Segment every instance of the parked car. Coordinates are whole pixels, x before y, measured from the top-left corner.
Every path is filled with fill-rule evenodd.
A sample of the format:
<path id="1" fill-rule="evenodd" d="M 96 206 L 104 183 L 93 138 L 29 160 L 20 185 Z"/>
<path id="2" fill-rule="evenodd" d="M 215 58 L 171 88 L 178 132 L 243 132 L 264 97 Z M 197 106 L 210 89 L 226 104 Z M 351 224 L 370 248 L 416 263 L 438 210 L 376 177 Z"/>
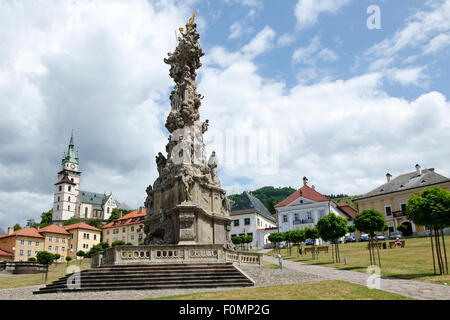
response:
<path id="1" fill-rule="evenodd" d="M 399 239 L 401 238 L 401 234 L 398 232 L 391 232 L 389 236 L 389 239 L 395 239 L 399 238 Z"/>
<path id="2" fill-rule="evenodd" d="M 377 240 L 385 240 L 385 238 L 384 234 L 376 234 L 375 236 Z"/>
<path id="3" fill-rule="evenodd" d="M 365 241 L 369 241 L 369 235 L 367 234 L 362 233 L 364 234 L 360 234 L 359 239 L 360 242 Z"/>
<path id="4" fill-rule="evenodd" d="M 354 236 L 348 235 L 346 236 L 345 237 L 345 243 L 350 242 L 356 242 L 356 240 Z"/>
<path id="5" fill-rule="evenodd" d="M 307 240 L 306 238 L 305 244 L 308 245 L 314 245 L 314 241 L 313 240 L 308 238 Z"/>

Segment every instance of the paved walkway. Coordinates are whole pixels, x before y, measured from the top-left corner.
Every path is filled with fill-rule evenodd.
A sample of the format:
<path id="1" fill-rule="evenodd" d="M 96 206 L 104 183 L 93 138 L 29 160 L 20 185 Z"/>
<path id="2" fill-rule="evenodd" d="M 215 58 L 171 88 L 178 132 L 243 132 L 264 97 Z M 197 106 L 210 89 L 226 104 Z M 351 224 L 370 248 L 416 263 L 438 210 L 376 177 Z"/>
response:
<path id="1" fill-rule="evenodd" d="M 386 291 L 421 300 L 450 300 L 450 287 L 448 286 L 409 280 L 398 279 L 382 276 L 380 282 L 380 290 Z M 282 260 L 282 264 L 283 268 L 291 269 L 306 273 L 313 275 L 319 276 L 328 280 L 341 280 L 362 285 L 366 285 L 370 274 L 345 270 L 341 270 L 333 268 L 307 264 L 300 262 L 295 262 L 286 260 Z M 278 259 L 270 256 L 264 255 L 264 260 L 271 263 L 278 264 Z M 260 252 L 266 253 L 269 250 L 265 250 Z"/>

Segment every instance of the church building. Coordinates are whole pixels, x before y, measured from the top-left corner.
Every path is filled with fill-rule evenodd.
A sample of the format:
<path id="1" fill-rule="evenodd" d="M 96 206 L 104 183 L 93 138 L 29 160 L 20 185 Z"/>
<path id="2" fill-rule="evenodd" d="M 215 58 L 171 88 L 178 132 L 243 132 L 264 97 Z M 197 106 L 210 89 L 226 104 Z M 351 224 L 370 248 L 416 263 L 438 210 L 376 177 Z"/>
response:
<path id="1" fill-rule="evenodd" d="M 111 194 L 91 192 L 80 190 L 80 177 L 78 152 L 74 150 L 73 134 L 72 132 L 67 152 L 64 153 L 62 160 L 62 169 L 58 174 L 58 181 L 55 185 L 53 209 L 52 222 L 61 226 L 63 222 L 73 217 L 80 219 L 89 219 L 93 218 L 105 221 L 109 218 L 114 208 L 120 208 L 120 204 Z"/>

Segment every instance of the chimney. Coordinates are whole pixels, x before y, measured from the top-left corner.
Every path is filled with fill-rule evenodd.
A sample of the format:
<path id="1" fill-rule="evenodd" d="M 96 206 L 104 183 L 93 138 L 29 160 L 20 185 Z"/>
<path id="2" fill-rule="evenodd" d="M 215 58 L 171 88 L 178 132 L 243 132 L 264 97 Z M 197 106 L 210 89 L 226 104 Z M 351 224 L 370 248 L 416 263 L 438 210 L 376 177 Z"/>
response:
<path id="1" fill-rule="evenodd" d="M 307 186 L 308 180 L 306 176 L 304 176 L 303 179 L 303 185 L 306 186 Z"/>
<path id="2" fill-rule="evenodd" d="M 139 209 L 138 213 L 141 214 L 143 211 L 144 207 L 140 206 L 142 207 L 139 207 Z"/>
<path id="3" fill-rule="evenodd" d="M 387 182 L 390 182 L 392 175 L 389 173 L 386 174 Z"/>
<path id="4" fill-rule="evenodd" d="M 119 211 L 119 217 L 120 219 L 123 215 L 123 211 Z"/>
<path id="5" fill-rule="evenodd" d="M 312 189 L 315 190 L 315 186 L 313 185 L 312 184 Z"/>
<path id="6" fill-rule="evenodd" d="M 421 174 L 420 169 L 420 165 L 418 164 L 415 165 L 416 170 L 416 174 L 419 175 Z"/>
<path id="7" fill-rule="evenodd" d="M 8 235 L 12 234 L 14 231 L 13 227 L 8 227 Z"/>

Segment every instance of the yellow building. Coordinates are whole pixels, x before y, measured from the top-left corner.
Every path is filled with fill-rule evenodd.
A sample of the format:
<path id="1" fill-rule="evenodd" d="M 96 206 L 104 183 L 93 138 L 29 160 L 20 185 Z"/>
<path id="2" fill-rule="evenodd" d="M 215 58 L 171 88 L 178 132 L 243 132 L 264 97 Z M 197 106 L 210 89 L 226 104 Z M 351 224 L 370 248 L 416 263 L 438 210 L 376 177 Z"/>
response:
<path id="1" fill-rule="evenodd" d="M 101 230 L 95 227 L 89 225 L 83 222 L 70 225 L 64 227 L 69 234 L 69 250 L 68 255 L 73 259 L 77 259 L 76 253 L 81 250 L 87 252 L 96 244 L 100 243 L 101 234 Z"/>
<path id="2" fill-rule="evenodd" d="M 108 243 L 111 247 L 113 241 L 120 240 L 125 241 L 125 243 L 131 243 L 134 245 L 139 245 L 139 243 L 143 242 L 145 237 L 144 230 L 144 224 L 143 224 L 146 214 L 146 209 L 143 207 L 138 208 L 140 209 L 131 212 L 122 217 L 121 217 L 102 227 L 103 241 Z"/>
<path id="3" fill-rule="evenodd" d="M 12 261 L 28 261 L 28 258 L 36 256 L 37 252 L 44 250 L 45 240 L 45 236 L 39 233 L 37 229 L 33 228 L 23 228 L 14 232 L 12 228 L 9 228 L 7 235 L 0 236 L 0 250 L 4 251 L 8 253 L 12 254 Z"/>
<path id="4" fill-rule="evenodd" d="M 450 179 L 436 173 L 433 168 L 421 170 L 419 165 L 416 165 L 416 171 L 406 173 L 394 178 L 388 172 L 386 175 L 387 182 L 382 185 L 365 194 L 361 197 L 354 200 L 358 208 L 358 212 L 371 208 L 383 213 L 390 230 L 384 234 L 396 231 L 398 225 L 402 224 L 406 225 L 408 229 L 405 235 L 413 235 L 418 236 L 428 234 L 423 226 L 416 225 L 405 216 L 406 206 L 408 201 L 412 194 L 417 194 L 426 187 L 433 187 L 437 186 L 449 190 L 450 188 Z"/>
<path id="5" fill-rule="evenodd" d="M 37 230 L 39 233 L 45 237 L 44 244 L 44 251 L 47 251 L 53 254 L 59 254 L 60 256 L 59 260 L 64 261 L 68 253 L 69 239 L 70 233 L 66 231 L 63 227 L 54 224 Z"/>

